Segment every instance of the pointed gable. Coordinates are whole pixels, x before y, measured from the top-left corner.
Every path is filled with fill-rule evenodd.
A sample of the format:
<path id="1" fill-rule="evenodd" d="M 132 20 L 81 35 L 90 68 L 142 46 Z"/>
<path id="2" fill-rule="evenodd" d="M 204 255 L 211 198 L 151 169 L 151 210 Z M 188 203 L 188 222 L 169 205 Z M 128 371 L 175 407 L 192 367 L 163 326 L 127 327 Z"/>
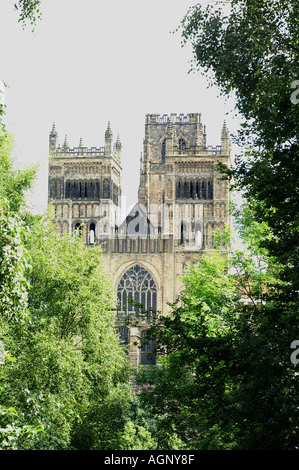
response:
<path id="1" fill-rule="evenodd" d="M 152 223 L 148 217 L 142 205 L 136 203 L 124 220 L 118 228 L 118 234 L 122 236 L 128 236 L 132 238 L 138 238 L 136 237 L 145 238 L 150 234 L 155 234 L 157 231 Z"/>

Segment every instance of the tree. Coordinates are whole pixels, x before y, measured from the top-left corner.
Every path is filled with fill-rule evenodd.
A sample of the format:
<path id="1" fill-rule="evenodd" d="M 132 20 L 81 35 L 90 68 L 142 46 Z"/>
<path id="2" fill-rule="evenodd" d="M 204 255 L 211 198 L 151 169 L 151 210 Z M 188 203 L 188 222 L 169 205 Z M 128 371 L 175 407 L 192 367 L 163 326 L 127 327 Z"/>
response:
<path id="1" fill-rule="evenodd" d="M 27 299 L 29 283 L 26 275 L 26 271 L 29 265 L 29 257 L 27 252 L 24 248 L 24 243 L 26 235 L 23 224 L 19 216 L 10 211 L 8 202 L 4 199 L 0 200 L 0 231 L 1 235 L 0 244 L 0 315 L 3 321 L 13 321 L 18 322 L 22 320 L 26 314 L 27 308 Z"/>
<path id="2" fill-rule="evenodd" d="M 199 70 L 206 75 L 208 71 L 211 82 L 219 86 L 222 93 L 227 94 L 235 91 L 236 107 L 244 119 L 242 135 L 250 136 L 250 141 L 268 148 L 279 146 L 284 142 L 296 143 L 299 110 L 291 102 L 292 84 L 297 78 L 296 64 L 298 59 L 299 47 L 297 7 L 297 0 L 272 0 L 233 0 L 205 6 L 197 5 L 191 8 L 182 21 L 182 30 L 183 44 L 190 41 L 193 48 L 194 59 L 191 70 Z"/>
<path id="3" fill-rule="evenodd" d="M 81 237 L 57 235 L 54 224 L 45 216 L 31 216 L 26 207 L 25 192 L 30 189 L 35 173 L 34 169 L 19 171 L 15 166 L 12 158 L 13 140 L 5 131 L 0 141 L 1 197 L 0 210 L 0 319 L 1 362 L 0 367 L 0 448 L 25 449 L 109 448 L 113 449 L 124 445 L 125 439 L 130 430 L 126 424 L 131 418 L 130 412 L 132 391 L 129 382 L 127 361 L 125 353 L 120 346 L 114 327 L 113 301 L 108 275 L 103 271 L 100 247 L 86 248 Z M 6 353 L 3 363 L 3 349 Z"/>
<path id="4" fill-rule="evenodd" d="M 190 41 L 193 49 L 192 70 L 207 74 L 224 95 L 235 94 L 236 110 L 244 120 L 236 140 L 245 150 L 236 159 L 232 169 L 221 166 L 223 172 L 232 182 L 235 188 L 242 191 L 250 210 L 250 217 L 257 222 L 266 224 L 268 228 L 264 236 L 257 239 L 256 246 L 267 251 L 267 256 L 280 266 L 275 275 L 279 288 L 270 290 L 266 302 L 249 317 L 242 313 L 241 318 L 246 318 L 239 330 L 238 343 L 244 352 L 239 356 L 240 366 L 245 362 L 242 384 L 237 389 L 243 393 L 231 395 L 240 404 L 248 423 L 244 430 L 243 446 L 261 448 L 263 440 L 278 448 L 294 448 L 294 437 L 297 432 L 298 410 L 294 393 L 294 385 L 297 380 L 295 372 L 286 355 L 291 343 L 297 337 L 298 313 L 298 160 L 298 125 L 299 119 L 298 94 L 297 69 L 299 47 L 297 1 L 273 0 L 234 0 L 205 6 L 197 5 L 190 9 L 181 23 L 183 44 Z M 258 413 L 264 418 L 264 425 L 258 418 Z M 251 411 L 250 417 L 246 412 L 246 408 Z"/>
<path id="5" fill-rule="evenodd" d="M 18 168 L 16 160 L 13 156 L 14 146 L 14 137 L 3 127 L 0 133 L 0 167 L 1 171 L 0 190 L 0 197 L 5 198 L 10 210 L 14 213 L 16 213 L 24 219 L 27 224 L 33 219 L 26 206 L 26 192 L 31 189 L 36 176 L 37 170 L 36 166 L 23 169 Z"/>
<path id="6" fill-rule="evenodd" d="M 28 295 L 28 307 L 31 320 L 11 337 L 10 350 L 17 362 L 8 368 L 9 381 L 6 385 L 6 401 L 8 405 L 22 409 L 25 421 L 44 426 L 44 433 L 37 435 L 35 440 L 19 441 L 20 448 L 55 449 L 78 448 L 115 448 L 120 442 L 130 404 L 131 389 L 128 379 L 128 369 L 126 356 L 119 343 L 114 326 L 113 303 L 109 280 L 102 267 L 100 247 L 86 248 L 81 237 L 57 235 L 51 222 L 43 219 L 32 228 L 27 247 L 30 254 L 32 268 L 28 272 L 30 287 Z M 28 390 L 32 397 L 28 401 Z"/>
<path id="7" fill-rule="evenodd" d="M 0 348 L 1 352 L 0 357 L 0 449 L 15 449 L 20 439 L 30 439 L 38 432 L 43 430 L 40 426 L 33 426 L 24 421 L 20 410 L 13 406 L 6 406 L 6 399 L 7 395 L 5 389 L 8 382 L 7 371 L 7 365 L 15 360 L 7 349 L 11 332 L 14 328 L 22 328 L 28 318 L 27 297 L 29 284 L 26 274 L 29 264 L 28 252 L 24 249 L 25 233 L 24 226 L 19 216 L 9 210 L 9 203 L 5 200 L 0 198 L 0 319 Z"/>
<path id="8" fill-rule="evenodd" d="M 25 200 L 25 192 L 30 189 L 35 176 L 36 169 L 18 170 L 12 157 L 13 139 L 6 130 L 1 120 L 0 139 L 0 171 L 1 175 L 0 188 L 0 348 L 1 352 L 0 357 L 0 449 L 17 449 L 22 441 L 31 441 L 35 439 L 37 434 L 43 432 L 43 428 L 41 424 L 34 425 L 31 417 L 26 419 L 23 412 L 23 408 L 16 403 L 8 403 L 9 369 L 16 363 L 16 359 L 11 354 L 10 345 L 19 338 L 27 327 L 30 320 L 28 306 L 28 293 L 30 286 L 27 273 L 30 268 L 30 259 L 26 244 L 28 229 L 25 225 L 25 221 L 33 220 L 26 209 Z M 34 397 L 28 391 L 26 399 L 30 400 Z M 0 115 L 3 110 L 1 104 Z"/>
<path id="9" fill-rule="evenodd" d="M 30 267 L 28 251 L 25 247 L 27 233 L 23 221 L 17 213 L 11 212 L 9 202 L 5 199 L 0 199 L 0 348 L 1 352 L 0 357 L 0 449 L 18 449 L 21 442 L 26 441 L 34 441 L 39 433 L 43 432 L 43 427 L 40 423 L 34 424 L 32 417 L 24 416 L 23 407 L 16 403 L 8 403 L 8 391 L 10 387 L 9 376 L 9 369 L 16 363 L 16 359 L 11 355 L 11 343 L 19 338 L 28 325 L 29 320 L 28 299 L 29 282 L 26 273 Z M 34 399 L 28 390 L 27 395 L 27 401 Z"/>
<path id="10" fill-rule="evenodd" d="M 267 225 L 254 222 L 249 208 L 244 211 L 236 213 L 245 245 L 241 250 L 236 249 L 227 251 L 220 249 L 202 256 L 198 263 L 188 269 L 184 278 L 184 288 L 178 302 L 172 306 L 172 314 L 166 317 L 158 317 L 153 323 L 148 334 L 157 341 L 157 353 L 160 357 L 159 366 L 143 368 L 136 377 L 141 389 L 140 397 L 145 406 L 158 420 L 156 434 L 159 439 L 159 448 L 167 448 L 167 437 L 175 432 L 188 449 L 257 449 L 261 450 L 295 449 L 298 441 L 298 422 L 296 417 L 298 402 L 296 395 L 296 371 L 290 360 L 290 340 L 296 331 L 296 307 L 289 302 L 277 304 L 276 292 L 284 287 L 280 278 L 281 264 L 264 248 L 260 249 L 260 239 L 270 234 Z"/>
<path id="11" fill-rule="evenodd" d="M 247 147 L 245 154 L 238 157 L 232 170 L 227 170 L 227 174 L 232 178 L 237 189 L 242 190 L 248 202 L 254 210 L 253 215 L 259 221 L 266 221 L 274 236 L 262 242 L 285 264 L 285 274 L 292 283 L 294 290 L 298 291 L 298 214 L 297 210 L 298 190 L 298 136 L 299 106 L 293 103 L 293 87 L 296 82 L 299 47 L 298 22 L 298 0 L 233 0 L 229 2 L 219 2 L 204 6 L 198 4 L 190 9 L 181 23 L 183 44 L 190 42 L 193 49 L 192 71 L 199 70 L 210 77 L 211 82 L 218 86 L 222 94 L 227 95 L 234 93 L 237 109 L 243 121 L 237 140 L 240 145 Z"/>

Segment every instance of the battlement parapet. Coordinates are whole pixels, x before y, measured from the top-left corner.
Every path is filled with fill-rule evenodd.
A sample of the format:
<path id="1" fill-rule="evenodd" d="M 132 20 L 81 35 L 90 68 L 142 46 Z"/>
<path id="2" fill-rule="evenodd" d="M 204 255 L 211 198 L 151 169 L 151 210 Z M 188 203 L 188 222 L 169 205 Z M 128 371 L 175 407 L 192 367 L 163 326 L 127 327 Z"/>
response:
<path id="1" fill-rule="evenodd" d="M 105 154 L 105 147 L 99 147 L 101 148 L 93 147 L 89 148 L 85 147 L 64 148 L 59 147 L 56 150 L 56 157 L 61 157 L 65 156 L 73 158 L 76 157 L 103 157 Z"/>
<path id="2" fill-rule="evenodd" d="M 181 114 L 172 113 L 170 114 L 162 114 L 164 115 L 156 114 L 147 114 L 146 117 L 146 124 L 167 124 L 171 123 L 174 124 L 190 124 L 199 123 L 201 120 L 201 114 L 199 113 L 191 113 L 185 114 L 181 113 Z"/>

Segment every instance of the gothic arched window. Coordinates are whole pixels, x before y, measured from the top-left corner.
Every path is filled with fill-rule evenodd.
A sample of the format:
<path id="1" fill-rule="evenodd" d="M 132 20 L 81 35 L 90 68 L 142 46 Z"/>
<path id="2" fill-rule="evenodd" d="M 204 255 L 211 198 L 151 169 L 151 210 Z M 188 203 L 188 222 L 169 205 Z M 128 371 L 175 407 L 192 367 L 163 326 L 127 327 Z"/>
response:
<path id="1" fill-rule="evenodd" d="M 194 184 L 192 180 L 190 183 L 190 189 L 189 196 L 190 198 L 194 198 Z"/>
<path id="2" fill-rule="evenodd" d="M 184 221 L 182 221 L 180 225 L 180 231 L 179 235 L 180 239 L 180 245 L 183 245 L 188 238 L 188 232 L 189 230 L 188 223 Z"/>
<path id="3" fill-rule="evenodd" d="M 65 188 L 65 198 L 71 198 L 72 196 L 72 182 L 70 181 L 66 181 Z"/>
<path id="4" fill-rule="evenodd" d="M 179 198 L 181 197 L 181 183 L 179 179 L 176 184 L 176 197 Z"/>
<path id="5" fill-rule="evenodd" d="M 188 191 L 189 193 L 188 188 L 188 184 L 186 180 L 184 183 L 184 191 L 183 198 L 188 198 Z"/>
<path id="6" fill-rule="evenodd" d="M 203 179 L 201 187 L 202 193 L 202 198 L 205 199 L 206 199 L 206 181 L 204 180 Z"/>
<path id="7" fill-rule="evenodd" d="M 166 148 L 166 140 L 164 139 L 161 146 L 161 152 L 162 162 L 166 161 L 165 160 Z"/>
<path id="8" fill-rule="evenodd" d="M 57 185 L 56 180 L 53 179 L 51 182 L 50 187 L 50 198 L 52 199 L 56 199 L 57 195 Z"/>
<path id="9" fill-rule="evenodd" d="M 109 181 L 106 177 L 106 179 L 104 179 L 103 184 L 103 198 L 105 199 L 109 199 L 110 197 L 110 186 Z"/>
<path id="10" fill-rule="evenodd" d="M 139 265 L 136 264 L 125 272 L 118 284 L 117 293 L 118 301 L 119 305 L 118 312 L 125 315 L 130 315 L 134 314 L 138 318 L 140 309 L 138 305 L 133 305 L 132 301 L 142 305 L 142 308 L 147 311 L 151 308 L 156 312 L 157 306 L 157 289 L 156 284 L 149 272 Z"/>
<path id="11" fill-rule="evenodd" d="M 98 200 L 99 200 L 100 196 L 100 192 L 99 183 L 100 182 L 96 181 L 95 186 L 95 199 Z"/>
<path id="12" fill-rule="evenodd" d="M 172 198 L 172 182 L 169 178 L 167 185 L 167 197 Z"/>
<path id="13" fill-rule="evenodd" d="M 95 240 L 95 224 L 93 223 L 90 224 L 89 237 L 89 244 L 94 244 Z"/>
<path id="14" fill-rule="evenodd" d="M 200 186 L 199 181 L 196 181 L 196 187 L 195 192 L 198 199 L 200 199 Z"/>
<path id="15" fill-rule="evenodd" d="M 83 231 L 83 224 L 79 222 L 77 222 L 74 227 L 74 231 L 76 236 L 81 236 Z"/>
<path id="16" fill-rule="evenodd" d="M 146 338 L 147 331 L 142 331 L 141 334 L 141 364 L 144 365 L 150 364 L 154 366 L 156 362 L 154 354 L 156 341 L 155 340 Z"/>
<path id="17" fill-rule="evenodd" d="M 203 246 L 202 245 L 202 238 L 201 227 L 201 223 L 197 221 L 196 220 L 195 227 L 195 244 L 199 247 Z"/>
<path id="18" fill-rule="evenodd" d="M 184 152 L 186 148 L 186 141 L 182 138 L 180 138 L 179 141 L 179 152 Z"/>
<path id="19" fill-rule="evenodd" d="M 91 181 L 89 184 L 90 194 L 90 198 L 93 199 L 94 199 L 94 183 Z"/>
<path id="20" fill-rule="evenodd" d="M 208 199 L 213 199 L 213 185 L 212 181 L 208 181 Z"/>

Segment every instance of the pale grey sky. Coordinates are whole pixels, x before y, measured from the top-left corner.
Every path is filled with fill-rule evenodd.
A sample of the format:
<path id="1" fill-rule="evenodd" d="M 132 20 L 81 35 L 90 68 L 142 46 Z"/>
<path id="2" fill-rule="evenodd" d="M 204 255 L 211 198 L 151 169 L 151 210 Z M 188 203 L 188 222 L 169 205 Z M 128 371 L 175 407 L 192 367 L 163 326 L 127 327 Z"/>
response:
<path id="1" fill-rule="evenodd" d="M 122 144 L 123 195 L 127 197 L 128 205 L 136 202 L 139 179 L 139 160 L 143 145 L 145 114 L 150 113 L 164 114 L 200 112 L 207 129 L 208 145 L 219 145 L 222 125 L 225 118 L 230 131 L 235 131 L 237 124 L 233 118 L 232 102 L 226 104 L 215 88 L 207 88 L 207 79 L 198 74 L 188 74 L 192 57 L 190 48 L 181 48 L 180 33 L 172 34 L 189 8 L 197 2 L 193 0 L 109 0 L 43 0 L 41 7 L 43 18 L 37 24 L 35 33 L 31 32 L 30 24 L 23 32 L 11 0 L 2 0 L 0 8 L 0 41 L 1 47 L 0 76 L 9 86 L 5 93 L 7 112 L 5 121 L 9 130 L 15 134 L 17 161 L 28 164 L 40 163 L 41 169 L 31 202 L 43 210 L 47 204 L 48 137 L 53 122 L 55 122 L 59 141 L 62 145 L 66 133 L 70 147 L 77 146 L 82 136 L 84 146 L 103 146 L 105 129 L 109 120 L 115 139 L 119 133 Z"/>

